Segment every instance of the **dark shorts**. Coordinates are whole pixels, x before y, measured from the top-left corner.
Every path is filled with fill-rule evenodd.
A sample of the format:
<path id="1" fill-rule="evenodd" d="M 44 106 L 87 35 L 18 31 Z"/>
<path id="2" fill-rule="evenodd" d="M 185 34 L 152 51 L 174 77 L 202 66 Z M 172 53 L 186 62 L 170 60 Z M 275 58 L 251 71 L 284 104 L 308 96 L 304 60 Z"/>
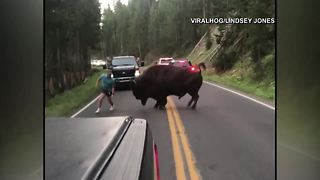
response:
<path id="1" fill-rule="evenodd" d="M 112 94 L 112 92 L 108 90 L 102 89 L 102 94 L 103 92 L 106 96 L 110 97 Z"/>

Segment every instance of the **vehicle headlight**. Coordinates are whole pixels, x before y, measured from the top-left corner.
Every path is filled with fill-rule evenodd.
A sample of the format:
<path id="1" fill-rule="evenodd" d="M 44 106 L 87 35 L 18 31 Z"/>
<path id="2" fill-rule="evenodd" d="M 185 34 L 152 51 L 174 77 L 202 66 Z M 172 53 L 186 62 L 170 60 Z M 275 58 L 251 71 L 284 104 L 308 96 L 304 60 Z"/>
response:
<path id="1" fill-rule="evenodd" d="M 136 77 L 140 75 L 140 73 L 138 69 L 137 71 L 136 69 L 135 74 Z"/>

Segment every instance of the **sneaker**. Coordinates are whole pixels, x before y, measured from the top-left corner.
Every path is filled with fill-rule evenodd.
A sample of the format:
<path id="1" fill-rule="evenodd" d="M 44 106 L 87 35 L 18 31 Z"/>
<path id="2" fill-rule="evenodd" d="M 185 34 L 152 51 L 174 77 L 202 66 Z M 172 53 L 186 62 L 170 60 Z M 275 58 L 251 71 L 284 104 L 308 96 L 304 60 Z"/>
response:
<path id="1" fill-rule="evenodd" d="M 96 113 L 100 113 L 100 108 L 99 108 L 94 112 Z"/>
<path id="2" fill-rule="evenodd" d="M 113 111 L 114 109 L 114 107 L 112 105 L 109 109 L 109 111 Z"/>

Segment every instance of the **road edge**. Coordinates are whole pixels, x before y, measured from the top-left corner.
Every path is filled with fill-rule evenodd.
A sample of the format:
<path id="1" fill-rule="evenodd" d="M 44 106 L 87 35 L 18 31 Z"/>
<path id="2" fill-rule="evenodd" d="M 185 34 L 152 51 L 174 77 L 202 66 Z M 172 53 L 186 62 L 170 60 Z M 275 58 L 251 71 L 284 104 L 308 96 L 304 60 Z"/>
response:
<path id="1" fill-rule="evenodd" d="M 266 107 L 270 109 L 275 110 L 275 107 L 266 103 L 262 102 L 261 101 L 256 99 L 243 94 L 239 92 L 237 92 L 234 90 L 232 90 L 228 88 L 224 87 L 220 85 L 218 85 L 214 83 L 206 81 L 202 81 L 205 83 L 209 85 L 217 87 L 224 90 L 240 96 L 247 99 L 252 101 L 253 102 L 257 103 Z"/>
<path id="2" fill-rule="evenodd" d="M 99 94 L 98 96 L 93 99 L 93 100 L 83 107 L 78 111 L 71 116 L 70 117 L 70 118 L 74 118 L 75 117 L 88 107 L 96 101 L 99 97 Z"/>

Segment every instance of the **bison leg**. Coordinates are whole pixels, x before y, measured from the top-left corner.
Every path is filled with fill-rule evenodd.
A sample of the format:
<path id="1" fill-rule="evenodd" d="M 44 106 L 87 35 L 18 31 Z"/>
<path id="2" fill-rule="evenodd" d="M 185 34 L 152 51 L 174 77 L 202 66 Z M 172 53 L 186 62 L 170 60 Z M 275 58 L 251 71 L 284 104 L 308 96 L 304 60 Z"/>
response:
<path id="1" fill-rule="evenodd" d="M 157 100 L 155 105 L 154 106 L 154 107 L 156 110 L 159 106 L 159 100 Z"/>
<path id="2" fill-rule="evenodd" d="M 192 98 L 194 101 L 194 102 L 192 106 L 192 109 L 195 109 L 197 104 L 198 98 L 199 100 L 199 95 L 197 94 Z"/>
<path id="3" fill-rule="evenodd" d="M 180 94 L 179 93 L 178 98 L 181 99 L 186 93 L 185 92 Z"/>
<path id="4" fill-rule="evenodd" d="M 190 106 L 194 99 L 192 96 L 190 100 L 188 103 L 188 108 Z"/>
<path id="5" fill-rule="evenodd" d="M 160 98 L 156 100 L 156 104 L 154 106 L 155 109 L 159 109 L 158 108 L 163 110 L 164 108 L 165 110 L 165 106 L 167 103 L 167 99 L 165 98 Z"/>
<path id="6" fill-rule="evenodd" d="M 188 104 L 188 108 L 189 107 L 191 106 L 192 109 L 195 109 L 197 102 L 199 98 L 199 95 L 197 91 L 192 91 L 194 92 L 189 92 L 190 96 L 192 97 Z M 192 103 L 192 107 L 191 105 Z"/>
<path id="7" fill-rule="evenodd" d="M 161 110 L 164 110 L 165 108 L 166 103 L 167 105 L 167 99 L 165 98 L 163 98 L 160 103 L 159 106 L 160 111 Z"/>
<path id="8" fill-rule="evenodd" d="M 144 107 L 147 101 L 147 98 L 145 99 L 141 99 L 141 103 Z"/>

